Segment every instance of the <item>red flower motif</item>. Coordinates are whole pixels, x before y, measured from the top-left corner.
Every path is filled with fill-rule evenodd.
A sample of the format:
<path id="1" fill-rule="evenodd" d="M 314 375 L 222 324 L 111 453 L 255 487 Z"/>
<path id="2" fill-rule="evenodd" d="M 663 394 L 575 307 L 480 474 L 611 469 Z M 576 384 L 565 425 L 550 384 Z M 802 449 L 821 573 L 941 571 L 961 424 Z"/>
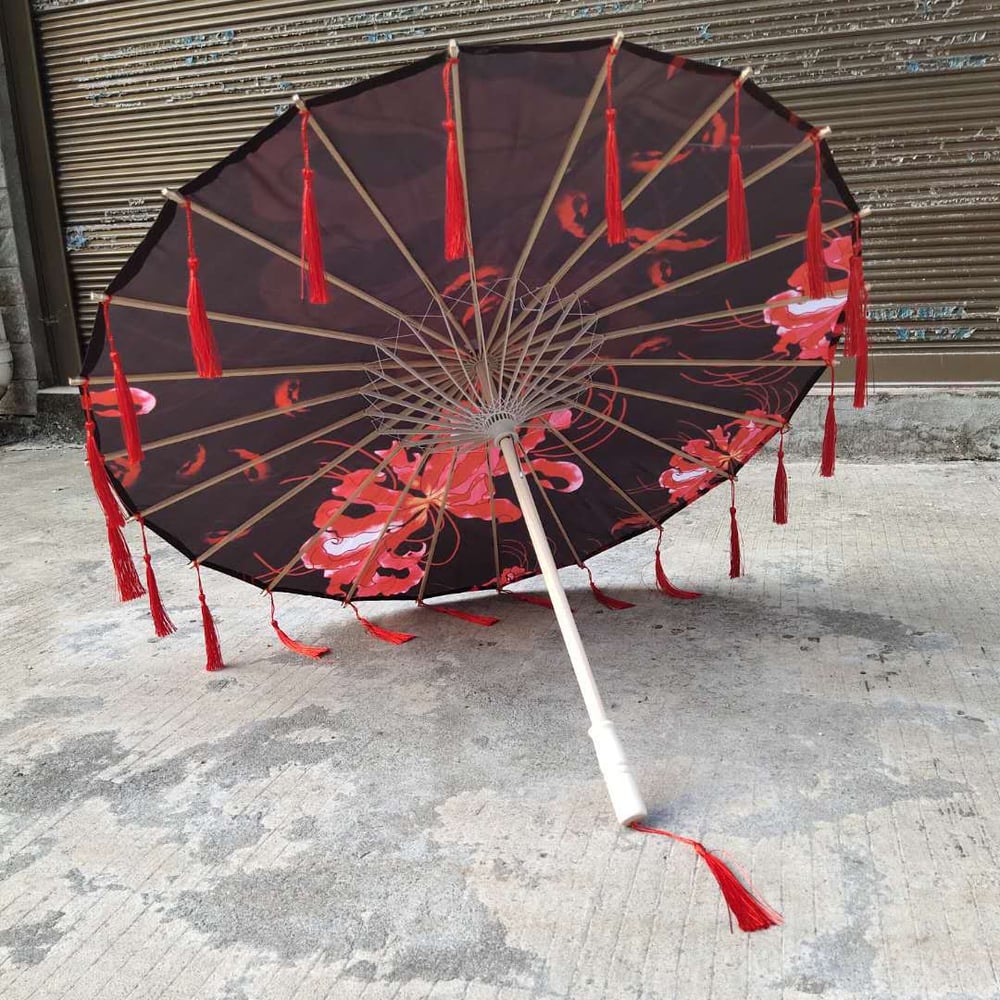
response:
<path id="1" fill-rule="evenodd" d="M 106 418 L 117 418 L 121 416 L 118 404 L 117 391 L 113 388 L 106 390 L 90 393 L 92 411 L 95 416 Z M 130 387 L 130 393 L 137 415 L 144 415 L 150 412 L 156 405 L 156 396 L 144 390 Z"/>
<path id="2" fill-rule="evenodd" d="M 671 501 L 691 502 L 725 477 L 718 469 L 735 470 L 736 466 L 745 464 L 775 432 L 775 427 L 753 421 L 755 417 L 770 416 L 762 410 L 749 411 L 746 418 L 718 426 L 709 431 L 710 439 L 692 439 L 684 445 L 685 457 L 673 456 L 669 466 L 660 476 L 659 485 L 670 492 Z"/>
<path id="3" fill-rule="evenodd" d="M 848 278 L 830 283 L 828 295 L 822 298 L 804 299 L 806 266 L 802 263 L 789 277 L 790 290 L 781 292 L 771 297 L 763 313 L 764 321 L 777 327 L 778 338 L 773 349 L 775 354 L 790 355 L 790 346 L 797 345 L 796 358 L 831 360 L 833 348 L 833 334 L 847 298 Z M 824 247 L 824 257 L 828 267 L 846 272 L 850 269 L 851 237 L 835 237 Z"/>

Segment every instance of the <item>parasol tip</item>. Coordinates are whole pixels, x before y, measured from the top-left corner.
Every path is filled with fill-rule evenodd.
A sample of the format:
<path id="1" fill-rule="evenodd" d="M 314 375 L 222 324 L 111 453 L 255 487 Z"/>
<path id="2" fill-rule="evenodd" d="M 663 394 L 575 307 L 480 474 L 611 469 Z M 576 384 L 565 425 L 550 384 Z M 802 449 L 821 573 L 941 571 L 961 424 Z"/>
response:
<path id="1" fill-rule="evenodd" d="M 619 49 L 623 41 L 625 36 L 623 31 L 619 30 L 615 35 L 612 41 L 611 46 L 612 52 L 617 52 Z"/>
<path id="2" fill-rule="evenodd" d="M 740 83 L 744 82 L 752 75 L 753 71 L 752 66 L 747 66 L 742 69 L 739 75 L 738 79 Z"/>
<path id="3" fill-rule="evenodd" d="M 454 39 L 450 39 L 448 43 L 447 49 L 449 57 L 453 59 L 458 57 L 459 49 L 458 42 Z"/>
<path id="4" fill-rule="evenodd" d="M 184 204 L 184 198 L 175 190 L 164 187 L 160 189 L 161 196 L 178 204 Z"/>
<path id="5" fill-rule="evenodd" d="M 827 125 L 821 127 L 817 130 L 816 134 L 819 139 L 824 139 L 832 134 L 832 128 Z"/>
<path id="6" fill-rule="evenodd" d="M 106 293 L 100 293 L 91 291 L 89 297 L 91 302 L 98 303 L 102 303 L 111 299 Z"/>
<path id="7" fill-rule="evenodd" d="M 301 110 L 305 110 L 306 106 L 305 103 L 298 92 L 294 92 L 291 98 L 291 103 Z"/>
<path id="8" fill-rule="evenodd" d="M 867 205 L 860 208 L 857 214 L 861 218 L 865 218 L 869 216 L 873 213 L 873 208 L 871 205 Z"/>

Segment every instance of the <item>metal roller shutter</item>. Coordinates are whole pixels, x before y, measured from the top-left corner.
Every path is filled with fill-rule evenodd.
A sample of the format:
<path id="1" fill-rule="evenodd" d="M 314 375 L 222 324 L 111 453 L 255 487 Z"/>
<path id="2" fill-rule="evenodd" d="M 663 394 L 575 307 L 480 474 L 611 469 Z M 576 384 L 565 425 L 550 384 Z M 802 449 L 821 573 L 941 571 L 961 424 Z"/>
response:
<path id="1" fill-rule="evenodd" d="M 1000 23 L 994 0 L 890 0 L 831 5 L 827 0 L 757 0 L 753 3 L 712 0 L 630 0 L 593 4 L 515 0 L 392 4 L 302 0 L 33 0 L 34 21 L 45 76 L 68 258 L 75 285 L 81 334 L 91 326 L 89 293 L 106 285 L 160 209 L 159 187 L 180 184 L 232 149 L 283 109 L 294 88 L 307 95 L 355 81 L 443 47 L 450 36 L 472 43 L 609 36 L 621 26 L 634 41 L 734 66 L 752 64 L 757 81 L 806 118 L 835 128 L 831 142 L 844 175 L 860 200 L 878 209 L 865 230 L 868 273 L 873 286 L 873 334 L 886 351 L 971 352 L 1000 345 Z M 990 377 L 969 358 L 970 379 Z"/>

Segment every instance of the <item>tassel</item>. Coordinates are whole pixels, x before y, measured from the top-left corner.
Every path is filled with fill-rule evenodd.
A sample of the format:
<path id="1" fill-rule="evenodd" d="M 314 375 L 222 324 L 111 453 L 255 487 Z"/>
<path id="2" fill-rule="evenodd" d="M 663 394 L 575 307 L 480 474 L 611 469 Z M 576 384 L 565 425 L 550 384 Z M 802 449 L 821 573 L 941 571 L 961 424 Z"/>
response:
<path id="1" fill-rule="evenodd" d="M 322 250 L 321 235 L 314 192 L 314 171 L 310 168 L 308 126 L 310 112 L 306 109 L 301 110 L 301 140 L 303 161 L 302 176 L 303 180 L 300 264 L 300 297 L 304 298 L 307 280 L 310 304 L 326 304 L 328 300 L 327 285 Z"/>
<path id="2" fill-rule="evenodd" d="M 121 431 L 130 466 L 141 463 L 143 454 L 136 412 L 131 393 L 115 344 L 111 328 L 109 310 L 111 297 L 107 296 L 102 301 L 105 334 L 107 338 L 114 376 L 114 383 L 120 417 Z"/>
<path id="3" fill-rule="evenodd" d="M 429 605 L 420 600 L 417 606 L 451 616 L 470 623 L 485 627 L 489 627 L 498 623 L 500 619 L 492 616 L 480 615 L 463 611 L 457 608 L 438 605 Z"/>
<path id="4" fill-rule="evenodd" d="M 584 564 L 580 565 L 587 573 L 591 590 L 596 600 L 604 606 L 612 610 L 623 610 L 635 607 L 633 603 L 612 597 L 602 592 L 595 583 L 591 570 Z"/>
<path id="5" fill-rule="evenodd" d="M 152 565 L 150 553 L 148 547 L 144 520 L 137 514 L 136 519 L 140 525 L 145 565 L 146 587 L 149 599 L 150 612 L 154 623 L 155 636 L 162 638 L 174 633 L 176 628 L 163 605 Z"/>
<path id="6" fill-rule="evenodd" d="M 806 295 L 812 298 L 823 298 L 826 294 L 826 268 L 824 256 L 821 197 L 822 167 L 821 140 L 814 132 L 813 137 L 815 152 L 815 175 L 806 227 Z"/>
<path id="7" fill-rule="evenodd" d="M 704 860 L 718 884 L 730 912 L 730 928 L 734 915 L 740 930 L 747 932 L 763 930 L 782 924 L 782 916 L 753 893 L 725 863 L 697 841 L 668 831 L 633 822 L 630 827 L 638 832 L 663 836 L 688 845 Z"/>
<path id="8" fill-rule="evenodd" d="M 660 527 L 658 540 L 655 552 L 655 571 L 657 587 L 660 591 L 671 598 L 683 600 L 692 600 L 701 597 L 702 593 L 677 588 L 668 579 L 663 568 L 661 558 L 661 548 L 663 531 Z"/>
<path id="9" fill-rule="evenodd" d="M 221 376 L 222 370 L 216 342 L 208 319 L 198 275 L 199 261 L 197 256 L 193 236 L 191 200 L 186 199 L 184 203 L 187 224 L 189 287 L 187 306 L 188 325 L 193 357 L 198 375 L 203 378 L 217 378 Z"/>
<path id="10" fill-rule="evenodd" d="M 863 272 L 862 247 L 860 216 L 855 214 L 853 225 L 852 254 L 850 264 L 848 294 L 845 319 L 847 331 L 844 350 L 845 356 L 856 358 L 854 388 L 854 408 L 863 408 L 867 401 L 868 361 L 867 315 L 868 295 Z"/>
<path id="11" fill-rule="evenodd" d="M 503 591 L 504 594 L 523 602 L 547 608 L 553 611 L 553 605 L 549 599 L 536 594 L 513 592 Z"/>
<path id="12" fill-rule="evenodd" d="M 273 593 L 269 593 L 271 611 L 270 622 L 280 642 L 290 650 L 303 656 L 315 659 L 319 659 L 330 652 L 329 647 L 311 646 L 298 642 L 287 635 L 280 627 L 277 621 Z"/>
<path id="13" fill-rule="evenodd" d="M 830 371 L 830 389 L 826 414 L 822 446 L 820 475 L 827 478 L 833 477 L 835 469 L 837 436 L 838 431 L 834 403 L 834 371 L 831 364 Z"/>
<path id="14" fill-rule="evenodd" d="M 784 441 L 785 429 L 783 426 L 780 431 L 779 443 L 774 485 L 773 510 L 773 520 L 775 524 L 784 525 L 788 520 L 788 482 L 784 459 Z"/>
<path id="15" fill-rule="evenodd" d="M 730 568 L 729 575 L 731 579 L 739 578 L 742 573 L 741 551 L 740 538 L 737 520 L 736 501 L 736 488 L 735 479 L 731 479 L 730 534 Z"/>
<path id="16" fill-rule="evenodd" d="M 96 440 L 96 429 L 92 413 L 89 389 L 89 378 L 82 386 L 81 404 L 85 414 L 86 442 L 86 459 L 95 493 L 107 523 L 116 528 L 122 527 L 125 522 L 120 506 L 113 491 L 103 458 Z"/>
<path id="17" fill-rule="evenodd" d="M 743 82 L 737 79 L 734 96 L 733 130 L 730 139 L 730 152 L 727 206 L 727 263 L 734 263 L 749 259 L 751 251 L 743 173 L 740 151 L 740 95 Z"/>
<path id="18" fill-rule="evenodd" d="M 467 254 L 467 222 L 464 186 L 457 143 L 456 124 L 454 117 L 451 86 L 452 82 L 452 68 L 457 65 L 457 57 L 446 60 L 442 75 L 446 110 L 446 118 L 442 124 L 447 134 L 445 204 L 445 261 L 459 260 Z"/>
<path id="19" fill-rule="evenodd" d="M 106 524 L 108 540 L 119 598 L 120 602 L 128 602 L 143 596 L 145 591 L 139 578 L 132 556 L 121 528 L 108 521 Z"/>
<path id="20" fill-rule="evenodd" d="M 225 665 L 223 661 L 218 637 L 213 616 L 208 606 L 203 589 L 199 564 L 195 563 L 198 585 L 198 596 L 201 607 L 204 640 L 206 655 L 205 669 L 210 672 L 222 669 Z"/>
<path id="21" fill-rule="evenodd" d="M 354 604 L 349 605 L 354 612 L 358 620 L 369 634 L 383 641 L 396 645 L 401 645 L 415 638 L 415 634 L 391 631 L 372 622 L 360 615 Z"/>
<path id="22" fill-rule="evenodd" d="M 614 246 L 624 243 L 626 239 L 626 233 L 620 187 L 620 168 L 616 124 L 616 111 L 613 102 L 612 70 L 616 51 L 613 46 L 607 55 L 606 70 L 606 90 L 607 104 L 605 114 L 607 124 L 605 154 L 605 208 L 608 245 Z"/>

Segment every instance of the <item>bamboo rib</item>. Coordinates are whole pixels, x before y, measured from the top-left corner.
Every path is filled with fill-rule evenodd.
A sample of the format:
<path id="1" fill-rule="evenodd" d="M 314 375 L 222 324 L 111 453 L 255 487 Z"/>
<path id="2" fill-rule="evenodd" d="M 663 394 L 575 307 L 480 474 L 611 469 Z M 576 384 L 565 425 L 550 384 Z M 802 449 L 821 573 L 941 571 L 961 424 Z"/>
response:
<path id="1" fill-rule="evenodd" d="M 145 452 L 200 438 L 203 436 L 235 428 L 275 416 L 294 412 L 357 395 L 357 388 L 352 388 L 327 395 L 304 400 L 284 406 L 271 408 L 183 433 L 150 441 L 143 441 L 142 445 Z M 113 460 L 127 456 L 126 449 L 105 454 L 105 460 Z"/>
<path id="2" fill-rule="evenodd" d="M 727 318 L 733 318 L 746 314 L 753 314 L 771 307 L 774 303 L 764 302 L 760 303 L 682 317 L 666 321 L 619 329 L 612 330 L 599 334 L 600 340 L 606 342 L 647 333 L 657 333 L 663 330 L 689 326 L 697 323 Z M 785 306 L 809 301 L 809 296 L 800 295 L 780 300 L 780 305 Z M 558 342 L 550 350 L 557 350 L 559 346 Z"/>
<path id="3" fill-rule="evenodd" d="M 207 317 L 214 322 L 220 322 L 282 332 L 293 333 L 363 345 L 377 349 L 382 343 L 379 339 L 360 334 L 254 318 L 208 310 Z M 187 307 L 116 295 L 103 295 L 99 293 L 91 293 L 91 302 L 107 302 L 111 305 L 132 308 L 140 310 L 187 317 Z M 411 352 L 430 354 L 426 347 L 402 343 L 399 347 Z"/>
<path id="4" fill-rule="evenodd" d="M 317 374 L 338 372 L 370 371 L 373 364 L 369 361 L 344 363 L 294 366 L 259 367 L 240 369 L 224 369 L 220 378 Z M 195 380 L 203 378 L 196 371 L 183 371 L 179 372 L 129 373 L 130 384 L 153 382 Z M 114 376 L 91 376 L 87 379 L 72 379 L 69 384 L 82 385 L 86 380 L 95 385 L 114 384 Z M 439 366 L 434 361 L 417 363 L 414 367 L 425 368 L 434 368 Z"/>
<path id="5" fill-rule="evenodd" d="M 495 573 L 495 587 L 498 594 L 502 591 L 501 571 L 499 551 L 498 524 L 496 516 L 496 487 L 493 470 L 491 449 L 491 445 L 487 444 L 484 449 L 486 457 L 487 481 L 490 493 L 490 507 L 493 553 Z"/>
<path id="6" fill-rule="evenodd" d="M 690 455 L 624 422 L 604 414 L 584 404 L 573 402 L 570 406 L 625 431 L 655 446 L 702 467 L 713 470 L 728 479 L 736 479 L 731 473 L 721 467 Z"/>
<path id="7" fill-rule="evenodd" d="M 650 514 L 626 491 L 620 486 L 545 417 L 542 417 L 551 432 L 613 490 L 619 495 L 641 515 L 647 519 L 653 528 L 660 528 L 660 523 Z"/>
<path id="8" fill-rule="evenodd" d="M 782 428 L 787 426 L 788 422 L 742 412 L 695 402 L 683 398 L 659 394 L 624 386 L 598 382 L 594 385 L 599 388 L 605 386 L 611 391 L 623 393 L 627 395 L 730 417 L 737 419 L 751 419 L 756 423 L 768 426 Z"/>
<path id="9" fill-rule="evenodd" d="M 745 68 L 738 78 L 729 83 L 719 96 L 707 107 L 664 155 L 654 169 L 642 177 L 622 201 L 623 210 L 628 208 L 638 197 L 683 150 L 708 122 L 713 116 L 732 96 L 738 82 L 743 82 L 750 74 L 750 68 Z M 607 232 L 606 220 L 601 220 L 593 231 L 554 274 L 546 284 L 546 288 L 555 286 L 597 241 Z M 519 327 L 521 323 L 515 323 L 511 333 Z"/>
<path id="10" fill-rule="evenodd" d="M 746 264 L 783 249 L 805 241 L 807 233 L 801 232 L 755 249 L 746 260 L 720 263 L 669 283 L 659 288 L 655 288 L 626 300 L 622 300 L 597 312 L 595 316 L 600 319 L 642 302 L 674 291 L 679 288 L 716 275 Z M 825 232 L 852 222 L 854 218 L 854 213 L 848 213 L 823 224 L 821 231 Z M 869 214 L 864 209 L 858 214 L 865 215 Z"/>
<path id="11" fill-rule="evenodd" d="M 376 479 L 403 448 L 401 444 L 390 450 L 341 504 L 316 532 L 299 548 L 294 556 L 288 561 L 275 578 L 270 581 L 265 589 L 268 592 L 272 592 L 301 558 L 303 553 L 345 512 L 359 495 Z M 360 442 L 343 453 L 332 463 L 328 463 L 323 469 L 323 474 L 363 447 L 373 438 L 369 437 L 366 441 Z"/>
<path id="12" fill-rule="evenodd" d="M 639 246 L 627 253 L 573 291 L 573 295 L 583 295 L 639 258 L 652 250 L 663 240 L 675 234 L 726 202 L 728 198 L 728 191 L 723 191 L 677 221 L 659 231 Z M 813 149 L 813 140 L 810 136 L 791 147 L 745 178 L 743 187 L 747 189 L 808 149 Z M 724 269 L 737 266 L 748 261 L 726 262 Z M 829 129 L 820 129 L 819 134 L 823 136 L 829 133 Z M 755 250 L 749 260 L 758 255 Z M 599 311 L 598 316 L 604 315 Z"/>
<path id="13" fill-rule="evenodd" d="M 430 452 L 423 454 L 414 469 L 413 473 L 400 492 L 376 540 L 369 548 L 368 555 L 355 577 L 355 579 L 342 603 L 345 606 L 350 604 L 359 587 L 362 580 L 375 558 L 382 541 L 412 488 L 418 480 L 430 457 Z"/>
<path id="14" fill-rule="evenodd" d="M 457 60 L 458 50 L 457 43 L 452 40 L 449 44 L 449 52 L 456 61 L 452 64 L 450 73 L 456 141 L 465 208 L 467 254 L 477 336 L 481 355 L 486 356 L 486 344 L 478 290 L 477 271 L 473 246 L 471 209 L 465 151 L 461 94 Z M 493 390 L 487 371 L 484 383 L 488 401 L 492 402 Z"/>
<path id="15" fill-rule="evenodd" d="M 313 114 L 309 114 L 307 121 L 310 127 L 356 192 L 369 209 L 376 220 L 410 266 L 441 311 L 446 323 L 458 332 L 471 350 L 471 345 L 463 328 L 448 307 L 440 293 L 387 218 L 342 155 L 328 134 L 318 122 Z M 302 111 L 309 110 L 297 93 L 293 98 L 293 103 Z"/>
<path id="16" fill-rule="evenodd" d="M 357 421 L 367 415 L 366 410 L 361 410 L 309 434 L 296 439 L 266 453 L 198 483 L 139 512 L 138 516 L 146 519 L 156 513 L 233 477 L 260 463 L 265 462 L 318 439 L 350 423 Z"/>
<path id="17" fill-rule="evenodd" d="M 612 359 L 606 359 L 607 364 L 619 367 L 651 366 L 656 367 L 684 367 L 725 368 L 729 367 L 742 368 L 772 367 L 791 368 L 798 367 L 827 368 L 832 363 L 821 359 L 812 360 L 792 359 L 784 361 L 772 359 L 712 359 L 708 358 L 654 359 L 633 358 L 623 359 Z"/>
<path id="18" fill-rule="evenodd" d="M 564 525 L 556 512 L 548 493 L 542 485 L 535 469 L 524 447 L 522 439 L 518 435 L 517 444 L 522 456 L 524 467 L 528 468 L 537 490 L 542 497 L 554 522 L 561 533 L 571 555 L 577 566 L 582 566 L 582 561 Z"/>
<path id="19" fill-rule="evenodd" d="M 299 267 L 301 263 L 299 256 L 290 252 L 237 223 L 190 199 L 186 199 L 177 192 L 166 188 L 161 191 L 163 196 L 182 205 L 188 200 L 193 212 L 211 221 L 234 234 Z M 406 315 L 394 307 L 359 288 L 333 275 L 329 272 L 323 272 L 326 282 L 400 321 L 405 321 L 413 325 Z M 424 333 L 446 346 L 450 346 L 449 342 L 441 335 L 429 328 L 421 327 Z"/>
<path id="20" fill-rule="evenodd" d="M 321 478 L 343 461 L 375 440 L 385 432 L 381 428 L 368 434 L 349 448 L 343 450 L 333 459 L 325 463 L 308 477 L 301 481 L 239 525 L 217 542 L 198 558 L 197 562 L 202 563 L 230 542 L 236 539 L 246 530 L 254 526 Z M 271 591 L 276 580 L 266 590 Z"/>
<path id="21" fill-rule="evenodd" d="M 450 494 L 459 454 L 459 449 L 455 448 L 447 479 L 437 516 L 435 525 L 425 561 L 424 574 L 419 587 L 417 598 L 418 605 L 422 602 L 425 594 L 431 570 L 433 566 L 433 560 L 438 540 L 443 524 L 446 511 L 448 498 Z"/>
<path id="22" fill-rule="evenodd" d="M 501 304 L 498 308 L 486 342 L 488 348 L 493 344 L 509 300 L 513 298 L 518 281 L 539 234 L 580 140 L 593 112 L 594 107 L 607 78 L 608 60 L 602 59 L 600 68 L 590 92 L 585 100 L 573 130 L 568 140 L 561 159 L 557 166 L 529 232 L 524 246 L 512 273 Z M 618 32 L 612 41 L 610 48 L 611 61 L 616 59 L 624 33 Z"/>

